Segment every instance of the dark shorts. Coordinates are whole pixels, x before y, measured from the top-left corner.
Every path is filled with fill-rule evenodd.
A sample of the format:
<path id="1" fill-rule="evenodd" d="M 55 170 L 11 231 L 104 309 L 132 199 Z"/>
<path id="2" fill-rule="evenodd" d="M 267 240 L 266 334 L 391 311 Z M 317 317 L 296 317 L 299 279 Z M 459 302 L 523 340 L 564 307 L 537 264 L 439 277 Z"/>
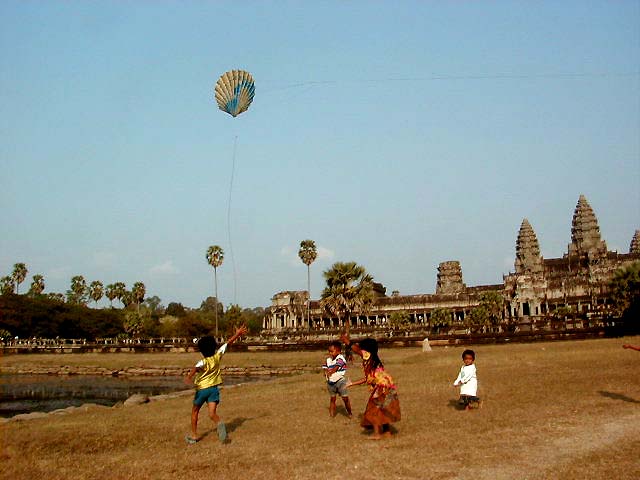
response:
<path id="1" fill-rule="evenodd" d="M 211 402 L 220 403 L 220 395 L 218 386 L 211 387 L 196 391 L 193 402 L 194 405 L 199 407 L 205 403 L 213 403 Z"/>
<path id="2" fill-rule="evenodd" d="M 476 403 L 480 401 L 480 398 L 476 396 L 465 395 L 461 395 L 458 401 L 459 405 L 468 405 L 472 403 Z"/>

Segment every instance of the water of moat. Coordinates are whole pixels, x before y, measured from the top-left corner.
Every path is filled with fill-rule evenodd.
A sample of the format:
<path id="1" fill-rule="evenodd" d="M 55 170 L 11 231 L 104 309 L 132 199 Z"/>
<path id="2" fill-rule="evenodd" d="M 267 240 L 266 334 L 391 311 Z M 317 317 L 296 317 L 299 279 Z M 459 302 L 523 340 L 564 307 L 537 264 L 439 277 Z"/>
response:
<path id="1" fill-rule="evenodd" d="M 170 393 L 190 389 L 184 382 L 184 377 L 174 376 L 140 377 L 119 377 L 84 375 L 65 376 L 47 375 L 1 374 L 0 379 L 0 417 L 11 417 L 17 414 L 35 412 L 48 412 L 58 409 L 90 403 L 112 406 L 134 394 L 144 394 L 150 396 Z M 270 376 L 235 376 L 225 375 L 224 384 L 228 386 L 243 383 L 265 380 Z"/>

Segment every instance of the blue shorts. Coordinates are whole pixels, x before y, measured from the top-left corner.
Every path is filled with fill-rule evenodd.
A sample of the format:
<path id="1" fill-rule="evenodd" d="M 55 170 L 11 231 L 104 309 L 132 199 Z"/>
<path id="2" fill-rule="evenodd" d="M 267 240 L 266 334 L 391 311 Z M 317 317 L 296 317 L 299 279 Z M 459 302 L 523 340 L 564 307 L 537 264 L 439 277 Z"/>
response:
<path id="1" fill-rule="evenodd" d="M 211 387 L 199 390 L 196 391 L 193 402 L 194 405 L 200 407 L 205 403 L 213 403 L 211 402 L 220 403 L 220 394 L 218 386 Z"/>
<path id="2" fill-rule="evenodd" d="M 344 398 L 344 397 L 348 397 L 347 382 L 344 377 L 334 383 L 327 381 L 327 386 L 329 394 L 333 397 L 339 395 Z"/>

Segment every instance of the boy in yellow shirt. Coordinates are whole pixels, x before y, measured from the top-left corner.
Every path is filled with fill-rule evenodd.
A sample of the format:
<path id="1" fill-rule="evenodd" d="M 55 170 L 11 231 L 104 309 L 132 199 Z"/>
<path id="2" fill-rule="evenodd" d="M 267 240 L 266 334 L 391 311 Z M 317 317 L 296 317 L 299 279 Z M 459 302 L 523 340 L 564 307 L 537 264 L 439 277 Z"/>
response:
<path id="1" fill-rule="evenodd" d="M 197 344 L 199 350 L 204 357 L 190 370 L 185 380 L 187 384 L 193 383 L 196 387 L 191 416 L 191 422 L 192 434 L 185 437 L 186 442 L 191 444 L 196 443 L 199 439 L 197 435 L 197 428 L 199 412 L 202 406 L 207 403 L 209 416 L 217 427 L 218 438 L 221 442 L 225 441 L 227 436 L 226 427 L 216 412 L 220 400 L 219 387 L 223 382 L 220 369 L 220 361 L 226 351 L 227 347 L 247 332 L 247 327 L 243 325 L 238 328 L 233 336 L 218 349 L 215 337 L 208 336 L 202 337 Z"/>

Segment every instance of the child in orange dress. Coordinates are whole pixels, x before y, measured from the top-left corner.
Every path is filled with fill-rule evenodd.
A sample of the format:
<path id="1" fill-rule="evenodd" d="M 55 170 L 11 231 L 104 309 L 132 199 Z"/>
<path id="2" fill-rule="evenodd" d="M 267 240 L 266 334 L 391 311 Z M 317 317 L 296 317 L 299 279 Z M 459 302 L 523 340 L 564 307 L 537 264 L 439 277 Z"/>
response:
<path id="1" fill-rule="evenodd" d="M 346 345 L 351 347 L 354 353 L 362 357 L 363 361 L 364 378 L 355 382 L 348 384 L 348 386 L 367 384 L 371 393 L 362 419 L 361 427 L 373 427 L 373 433 L 368 439 L 378 440 L 385 436 L 391 436 L 390 424 L 399 421 L 401 417 L 397 389 L 391 376 L 384 370 L 384 366 L 378 355 L 378 343 L 375 339 L 367 338 L 355 343 L 351 343 L 348 335 L 344 334 L 341 338 Z"/>

